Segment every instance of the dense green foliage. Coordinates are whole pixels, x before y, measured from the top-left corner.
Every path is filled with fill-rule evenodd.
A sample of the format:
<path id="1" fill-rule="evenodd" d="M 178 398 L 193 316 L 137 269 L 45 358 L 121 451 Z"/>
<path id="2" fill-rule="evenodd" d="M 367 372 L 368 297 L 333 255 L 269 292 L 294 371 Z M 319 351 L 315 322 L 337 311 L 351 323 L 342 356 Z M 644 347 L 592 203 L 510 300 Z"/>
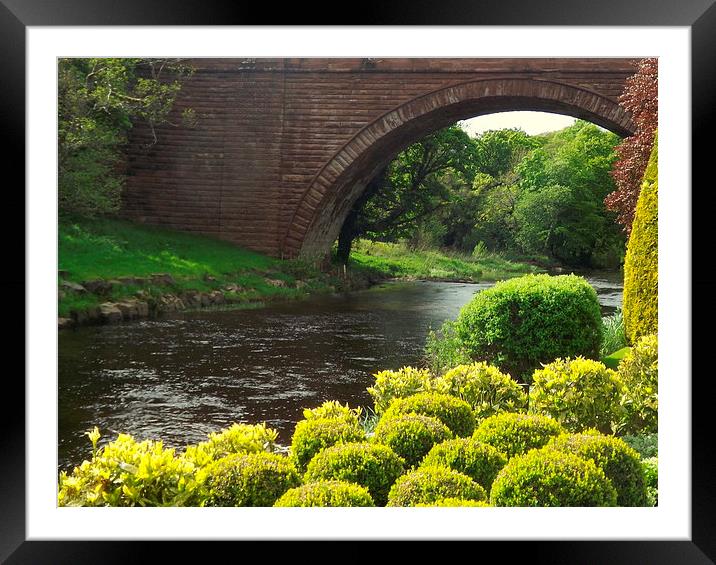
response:
<path id="1" fill-rule="evenodd" d="M 336 401 L 327 401 L 317 408 L 307 409 L 303 409 L 303 415 L 306 420 L 330 418 L 344 420 L 356 426 L 359 424 L 362 410 L 360 408 L 352 409 L 346 404 L 345 406 Z"/>
<path id="2" fill-rule="evenodd" d="M 443 442 L 434 446 L 423 460 L 420 466 L 436 466 L 447 467 L 468 476 L 488 491 L 498 473 L 507 462 L 507 456 L 491 446 L 472 438 L 458 438 Z"/>
<path id="3" fill-rule="evenodd" d="M 583 278 L 573 275 L 552 276 L 546 275 L 527 275 L 518 278 L 500 282 L 493 287 L 476 294 L 472 300 L 462 308 L 454 326 L 454 331 L 462 347 L 472 359 L 487 362 L 516 377 L 528 379 L 534 369 L 556 358 L 580 355 L 591 358 L 598 358 L 601 340 L 601 314 L 596 292 Z"/>
<path id="4" fill-rule="evenodd" d="M 366 439 L 365 433 L 358 423 L 344 418 L 312 418 L 306 420 L 302 420 L 297 423 L 292 438 L 291 449 L 292 455 L 299 469 L 304 472 L 308 464 L 313 457 L 323 449 L 341 442 L 360 442 Z"/>
<path id="5" fill-rule="evenodd" d="M 273 452 L 276 447 L 277 431 L 267 427 L 264 423 L 255 425 L 235 424 L 219 432 L 213 432 L 208 435 L 208 440 L 195 445 L 188 446 L 184 454 L 184 458 L 200 467 L 228 455 L 240 453 Z"/>
<path id="6" fill-rule="evenodd" d="M 617 491 L 617 505 L 622 506 L 647 506 L 647 495 L 644 475 L 639 454 L 620 439 L 612 436 L 589 432 L 580 434 L 564 434 L 551 441 L 548 446 L 562 451 L 566 451 L 592 461 L 601 469 Z"/>
<path id="7" fill-rule="evenodd" d="M 457 498 L 445 498 L 429 503 L 420 503 L 412 505 L 415 507 L 490 507 L 490 504 L 486 501 L 469 500 Z"/>
<path id="8" fill-rule="evenodd" d="M 495 506 L 524 506 L 535 507 L 558 506 L 617 506 L 617 493 L 610 481 L 594 462 L 566 452 L 547 448 L 532 450 L 521 456 L 513 457 L 499 473 L 492 486 L 490 494 L 490 502 Z"/>
<path id="9" fill-rule="evenodd" d="M 404 471 L 404 464 L 401 458 L 388 447 L 383 445 L 372 443 L 345 443 L 326 448 L 313 458 L 308 465 L 304 481 L 309 482 L 321 480 L 338 480 L 356 483 L 368 489 L 372 498 L 378 506 L 384 506 L 387 502 L 387 498 L 389 490 L 396 480 Z"/>
<path id="10" fill-rule="evenodd" d="M 191 73 L 191 69 L 177 59 L 95 58 L 60 58 L 58 62 L 58 189 L 60 214 L 75 213 L 86 215 L 113 213 L 119 209 L 120 195 L 123 179 L 120 173 L 121 151 L 133 121 L 142 121 L 148 124 L 154 133 L 154 126 L 168 122 L 168 116 L 183 79 Z M 194 118 L 191 110 L 184 113 L 185 123 L 190 124 Z"/>
<path id="11" fill-rule="evenodd" d="M 176 457 L 173 449 L 164 449 L 162 442 L 149 440 L 138 442 L 126 434 L 121 434 L 113 441 L 98 449 L 96 445 L 100 436 L 96 427 L 89 437 L 93 443 L 93 457 L 91 461 L 85 461 L 70 474 L 62 472 L 59 478 L 58 505 L 63 506 L 180 506 L 193 503 L 196 486 L 194 477 L 195 465 L 180 457 Z"/>
<path id="12" fill-rule="evenodd" d="M 405 461 L 407 466 L 412 467 L 417 465 L 435 444 L 451 439 L 453 435 L 449 428 L 435 418 L 418 414 L 408 414 L 387 418 L 381 418 L 376 427 L 372 439 L 376 443 L 387 445 Z"/>
<path id="13" fill-rule="evenodd" d="M 371 507 L 375 506 L 369 493 L 365 488 L 353 483 L 334 480 L 332 481 L 321 481 L 309 483 L 289 490 L 275 502 L 274 507 Z"/>
<path id="14" fill-rule="evenodd" d="M 648 506 L 658 506 L 658 458 L 654 456 L 641 461 L 645 480 Z"/>
<path id="15" fill-rule="evenodd" d="M 498 369 L 483 362 L 466 365 L 461 365 L 454 367 L 436 379 L 432 385 L 434 389 L 444 394 L 450 394 L 468 402 L 474 411 L 477 421 L 502 412 L 519 412 L 527 409 L 527 395 L 524 389 L 512 378 Z"/>
<path id="16" fill-rule="evenodd" d="M 406 366 L 396 371 L 388 370 L 379 372 L 374 375 L 375 379 L 374 385 L 366 389 L 374 400 L 375 412 L 380 415 L 386 410 L 393 399 L 407 397 L 417 393 L 430 390 L 430 384 L 431 376 L 429 371 L 425 369 L 419 369 Z"/>
<path id="17" fill-rule="evenodd" d="M 414 506 L 418 504 L 428 504 L 447 498 L 455 498 L 479 501 L 486 501 L 487 493 L 482 487 L 467 476 L 446 467 L 431 466 L 420 468 L 400 477 L 390 490 L 387 506 Z"/>
<path id="18" fill-rule="evenodd" d="M 439 131 L 411 145 L 371 182 L 356 202 L 345 223 L 341 237 L 352 232 L 375 241 L 405 240 L 413 249 L 447 247 L 469 254 L 475 251 L 480 255 L 508 251 L 547 257 L 570 265 L 616 267 L 623 256 L 625 238 L 614 222 L 614 215 L 606 210 L 602 199 L 615 188 L 609 172 L 615 157 L 614 149 L 619 137 L 579 119 L 573 126 L 545 135 L 531 136 L 518 129 L 487 131 L 470 140 L 454 126 Z M 344 247 L 339 237 L 339 254 Z"/>
<path id="19" fill-rule="evenodd" d="M 642 459 L 652 458 L 658 455 L 658 433 L 644 433 L 646 434 L 632 435 L 627 435 L 621 436 L 622 440 L 633 449 L 639 453 Z"/>
<path id="20" fill-rule="evenodd" d="M 247 454 L 237 454 L 226 456 L 203 468 L 197 475 L 205 493 L 203 506 L 272 506 L 278 498 L 289 489 L 300 485 L 300 477 L 292 461 L 288 458 L 277 454 L 261 453 L 251 453 Z"/>
<path id="21" fill-rule="evenodd" d="M 409 397 L 396 399 L 390 404 L 383 417 L 387 419 L 400 415 L 414 413 L 434 417 L 446 425 L 455 436 L 464 437 L 471 435 L 475 427 L 475 418 L 470 405 L 465 401 L 450 395 L 431 392 L 415 394 Z"/>
<path id="22" fill-rule="evenodd" d="M 473 435 L 474 440 L 493 446 L 509 458 L 524 453 L 531 449 L 543 447 L 553 438 L 561 434 L 564 430 L 558 422 L 549 417 L 533 414 L 505 413 L 492 416 L 482 421 Z"/>
<path id="23" fill-rule="evenodd" d="M 579 357 L 574 359 L 558 359 L 534 372 L 532 385 L 530 389 L 530 412 L 548 415 L 558 421 L 567 431 L 578 432 L 588 428 L 595 428 L 604 433 L 611 433 L 617 429 L 622 416 L 621 397 L 623 390 L 623 384 L 617 373 L 599 362 Z"/>
<path id="24" fill-rule="evenodd" d="M 655 138 L 649 162 L 645 172 L 628 243 L 624 266 L 623 310 L 626 336 L 630 344 L 634 344 L 641 336 L 657 333 L 658 327 L 658 143 Z"/>
<path id="25" fill-rule="evenodd" d="M 657 334 L 643 336 L 639 339 L 622 360 L 618 367 L 618 372 L 625 386 L 622 402 L 626 412 L 624 425 L 621 431 L 628 433 L 655 433 L 658 429 L 658 341 Z"/>

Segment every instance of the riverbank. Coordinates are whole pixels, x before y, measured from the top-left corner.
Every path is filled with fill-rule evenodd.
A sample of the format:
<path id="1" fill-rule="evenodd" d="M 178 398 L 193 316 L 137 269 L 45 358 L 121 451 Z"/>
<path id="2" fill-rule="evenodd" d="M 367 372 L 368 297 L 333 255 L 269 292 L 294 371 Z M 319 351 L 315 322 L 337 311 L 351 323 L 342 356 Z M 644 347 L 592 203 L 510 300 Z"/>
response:
<path id="1" fill-rule="evenodd" d="M 400 244 L 358 242 L 347 269 L 337 265 L 322 268 L 300 260 L 279 260 L 211 238 L 113 219 L 75 219 L 61 222 L 59 227 L 58 328 L 65 328 L 153 317 L 163 313 L 208 308 L 255 308 L 270 303 L 297 300 L 312 295 L 364 289 L 385 279 L 418 279 L 454 282 L 478 282 L 498 280 L 539 270 L 537 266 L 514 262 L 492 255 L 476 258 L 437 251 L 412 251 Z"/>
<path id="2" fill-rule="evenodd" d="M 478 257 L 441 250 L 411 250 L 403 243 L 388 243 L 360 240 L 355 243 L 351 256 L 351 263 L 355 268 L 368 270 L 392 278 L 417 279 L 450 282 L 478 282 L 495 281 L 543 271 L 538 265 L 508 260 L 496 254 L 486 253 Z"/>

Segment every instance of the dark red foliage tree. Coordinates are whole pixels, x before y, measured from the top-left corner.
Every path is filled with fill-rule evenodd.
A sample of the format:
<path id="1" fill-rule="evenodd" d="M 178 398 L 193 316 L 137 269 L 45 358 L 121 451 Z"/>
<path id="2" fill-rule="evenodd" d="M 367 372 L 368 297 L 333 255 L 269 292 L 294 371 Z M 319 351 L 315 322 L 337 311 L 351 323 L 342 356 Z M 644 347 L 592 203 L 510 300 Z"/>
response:
<path id="1" fill-rule="evenodd" d="M 640 61 L 637 73 L 627 80 L 625 89 L 619 100 L 620 104 L 631 113 L 633 122 L 636 127 L 636 133 L 624 139 L 616 149 L 618 157 L 613 166 L 611 172 L 617 188 L 605 198 L 605 204 L 608 209 L 617 213 L 617 222 L 623 225 L 626 233 L 630 233 L 643 176 L 651 151 L 658 122 L 658 66 L 656 58 L 647 58 Z"/>

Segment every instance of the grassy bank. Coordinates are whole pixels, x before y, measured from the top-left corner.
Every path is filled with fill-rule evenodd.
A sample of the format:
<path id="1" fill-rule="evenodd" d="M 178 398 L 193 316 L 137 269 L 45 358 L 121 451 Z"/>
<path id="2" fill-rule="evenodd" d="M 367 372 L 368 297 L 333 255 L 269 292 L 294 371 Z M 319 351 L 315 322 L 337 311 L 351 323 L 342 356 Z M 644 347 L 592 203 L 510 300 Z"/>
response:
<path id="1" fill-rule="evenodd" d="M 59 228 L 59 267 L 62 277 L 58 280 L 81 284 L 91 281 L 112 281 L 111 288 L 100 292 L 75 292 L 66 284 L 60 284 L 59 315 L 65 317 L 73 310 L 82 310 L 107 301 L 115 301 L 139 295 L 158 297 L 163 294 L 191 291 L 208 292 L 220 290 L 232 304 L 255 304 L 259 302 L 299 298 L 312 293 L 330 291 L 345 285 L 346 281 L 336 274 L 324 273 L 313 266 L 300 261 L 283 261 L 245 250 L 212 238 L 110 219 L 61 221 Z M 171 280 L 151 280 L 151 274 L 170 274 Z"/>
<path id="2" fill-rule="evenodd" d="M 397 244 L 365 241 L 361 240 L 355 243 L 351 256 L 352 267 L 362 269 L 368 269 L 388 277 L 412 278 L 434 280 L 469 281 L 473 282 L 499 280 L 539 271 L 540 269 L 533 265 L 508 260 L 498 255 L 486 253 L 478 257 L 474 257 L 467 254 L 451 253 L 439 250 L 411 250 L 401 242 Z"/>

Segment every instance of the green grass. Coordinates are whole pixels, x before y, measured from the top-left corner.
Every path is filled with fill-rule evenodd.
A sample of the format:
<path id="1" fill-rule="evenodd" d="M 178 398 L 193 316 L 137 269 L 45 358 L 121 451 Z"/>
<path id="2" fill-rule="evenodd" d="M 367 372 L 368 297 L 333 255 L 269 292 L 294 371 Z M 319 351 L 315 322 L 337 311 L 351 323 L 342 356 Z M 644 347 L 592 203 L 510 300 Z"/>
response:
<path id="1" fill-rule="evenodd" d="M 606 356 L 602 357 L 601 362 L 609 368 L 616 370 L 620 362 L 624 357 L 631 349 L 630 347 L 624 347 Z"/>
<path id="2" fill-rule="evenodd" d="M 360 240 L 355 242 L 351 257 L 352 265 L 361 268 L 367 268 L 388 277 L 415 278 L 433 280 L 471 281 L 472 282 L 500 280 L 539 271 L 535 266 L 507 260 L 497 254 L 485 253 L 478 257 L 440 250 L 410 250 L 405 244 L 374 242 Z"/>
<path id="3" fill-rule="evenodd" d="M 141 290 L 155 297 L 167 293 L 179 293 L 190 290 L 202 291 L 221 290 L 229 283 L 242 287 L 237 291 L 225 291 L 224 295 L 242 305 L 259 301 L 284 300 L 303 297 L 310 293 L 328 290 L 341 282 L 329 274 L 321 273 L 317 268 L 299 261 L 284 261 L 246 250 L 216 239 L 113 219 L 75 219 L 62 221 L 59 227 L 59 269 L 67 272 L 66 279 L 78 283 L 98 279 L 112 280 L 122 277 L 146 277 L 154 273 L 169 273 L 176 282 L 172 285 L 148 284 L 138 285 L 114 285 L 110 294 L 103 296 L 66 292 L 59 302 L 59 316 L 68 316 L 72 310 L 82 310 L 105 301 L 115 301 L 135 295 Z M 274 286 L 268 279 L 283 281 L 286 286 Z M 307 284 L 302 288 L 296 288 L 296 282 L 299 278 Z"/>

